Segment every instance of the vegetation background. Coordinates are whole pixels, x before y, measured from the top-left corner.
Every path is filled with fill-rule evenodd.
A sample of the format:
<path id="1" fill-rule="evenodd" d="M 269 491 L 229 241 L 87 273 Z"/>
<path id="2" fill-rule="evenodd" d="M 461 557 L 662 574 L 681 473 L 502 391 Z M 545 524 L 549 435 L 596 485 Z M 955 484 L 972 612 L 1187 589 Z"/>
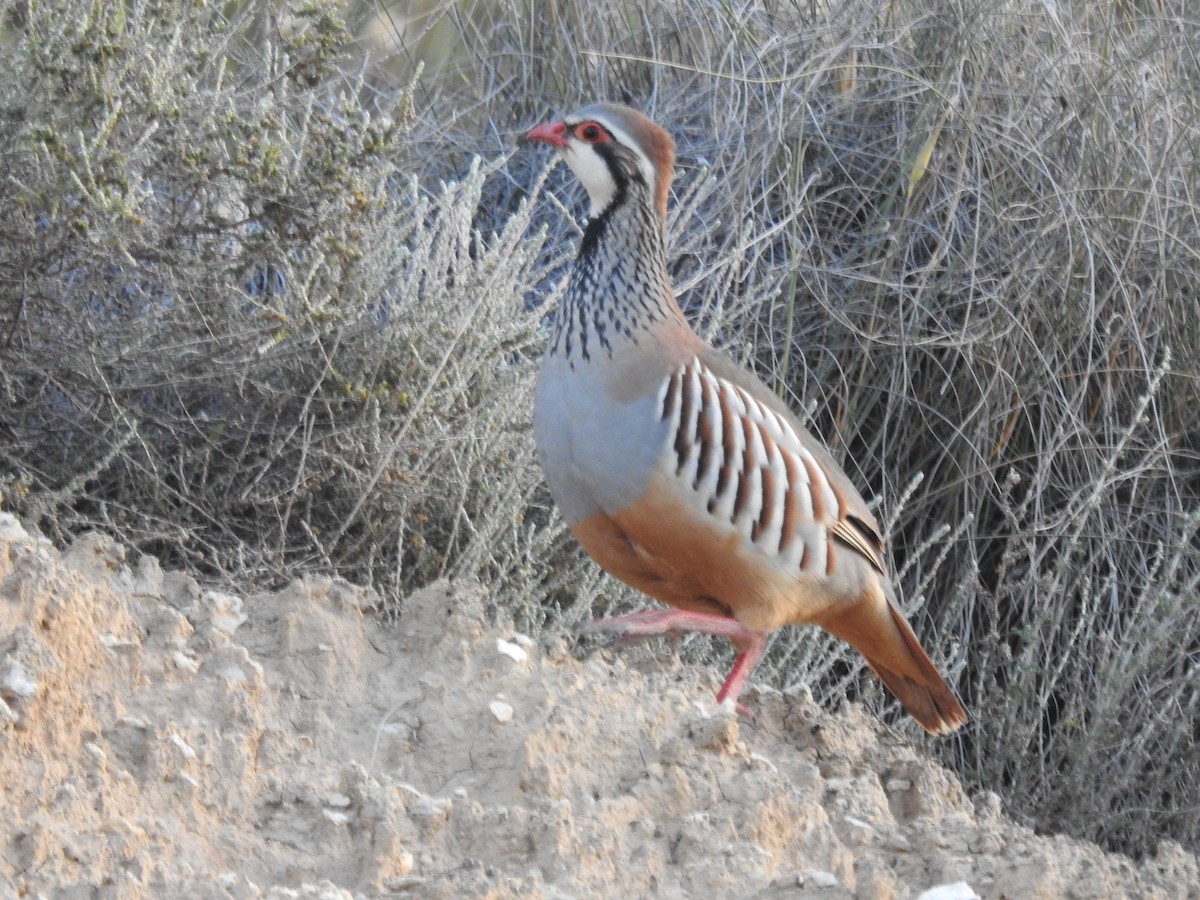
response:
<path id="1" fill-rule="evenodd" d="M 532 452 L 529 396 L 547 326 L 574 252 L 584 205 L 569 173 L 518 139 L 530 125 L 601 97 L 643 107 L 676 134 L 681 153 L 668 228 L 680 299 L 704 334 L 754 367 L 823 435 L 868 497 L 878 498 L 910 613 L 975 714 L 964 735 L 925 745 L 971 784 L 996 790 L 1030 824 L 1140 855 L 1166 836 L 1200 848 L 1200 22 L 1190 0 L 889 0 L 626 3 L 619 0 L 472 0 L 340 6 L 325 0 L 274 4 L 7 0 L 0 38 L 0 504 L 61 542 L 95 528 L 208 579 L 277 584 L 314 569 L 375 586 L 394 617 L 410 591 L 438 576 L 479 579 L 530 628 L 554 628 L 640 600 L 583 559 L 550 505 Z M 895 712 L 848 648 L 810 629 L 780 633 L 760 678 L 809 684 L 822 702 L 865 701 L 891 718 Z M 683 652 L 726 663 L 727 647 L 697 638 Z"/>

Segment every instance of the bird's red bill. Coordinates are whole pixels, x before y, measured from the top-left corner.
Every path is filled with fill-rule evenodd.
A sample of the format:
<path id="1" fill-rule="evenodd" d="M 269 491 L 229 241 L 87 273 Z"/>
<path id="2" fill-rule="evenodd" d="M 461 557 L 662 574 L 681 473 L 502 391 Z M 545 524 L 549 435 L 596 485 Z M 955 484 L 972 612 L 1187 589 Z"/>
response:
<path id="1" fill-rule="evenodd" d="M 568 141 L 566 135 L 567 129 L 565 123 L 561 122 L 539 124 L 526 135 L 529 140 L 542 142 L 557 148 L 564 148 L 568 146 Z"/>

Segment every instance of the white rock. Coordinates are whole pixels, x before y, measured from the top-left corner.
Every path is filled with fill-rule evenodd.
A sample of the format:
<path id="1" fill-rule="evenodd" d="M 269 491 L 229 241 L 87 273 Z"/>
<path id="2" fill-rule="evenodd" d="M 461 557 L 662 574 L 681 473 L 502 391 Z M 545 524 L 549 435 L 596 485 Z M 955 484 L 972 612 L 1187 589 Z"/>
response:
<path id="1" fill-rule="evenodd" d="M 515 712 L 511 705 L 503 701 L 496 700 L 489 703 L 489 709 L 495 718 L 502 723 L 506 723 L 511 721 Z"/>
<path id="2" fill-rule="evenodd" d="M 835 875 L 826 871 L 809 869 L 800 873 L 800 880 L 802 885 L 810 885 L 815 887 L 830 888 L 838 886 L 839 882 Z"/>
<path id="3" fill-rule="evenodd" d="M 843 818 L 845 822 L 854 827 L 871 831 L 873 830 L 873 826 L 869 823 L 863 820 L 850 815 L 844 815 Z"/>
<path id="4" fill-rule="evenodd" d="M 936 886 L 925 891 L 918 896 L 918 900 L 979 900 L 979 895 L 964 881 Z"/>
<path id="5" fill-rule="evenodd" d="M 0 695 L 16 698 L 25 698 L 32 697 L 37 694 L 38 686 L 37 682 L 31 678 L 19 662 L 12 661 L 0 679 Z"/>
<path id="6" fill-rule="evenodd" d="M 176 746 L 180 751 L 183 757 L 188 760 L 195 759 L 196 753 L 184 739 L 177 734 L 172 733 L 169 738 L 170 742 Z"/>
<path id="7" fill-rule="evenodd" d="M 0 539 L 14 542 L 28 539 L 28 534 L 16 518 L 16 517 L 8 513 L 0 513 Z"/>
<path id="8" fill-rule="evenodd" d="M 528 659 L 528 654 L 525 649 L 515 643 L 509 642 L 501 638 L 497 638 L 497 651 L 519 663 L 524 662 Z"/>
<path id="9" fill-rule="evenodd" d="M 105 633 L 100 636 L 101 643 L 108 649 L 113 650 L 139 647 L 140 643 L 136 639 L 119 637 L 110 633 Z"/>
<path id="10" fill-rule="evenodd" d="M 393 877 L 398 876 L 406 876 L 410 874 L 413 868 L 415 862 L 413 854 L 407 850 L 403 850 L 393 856 Z"/>

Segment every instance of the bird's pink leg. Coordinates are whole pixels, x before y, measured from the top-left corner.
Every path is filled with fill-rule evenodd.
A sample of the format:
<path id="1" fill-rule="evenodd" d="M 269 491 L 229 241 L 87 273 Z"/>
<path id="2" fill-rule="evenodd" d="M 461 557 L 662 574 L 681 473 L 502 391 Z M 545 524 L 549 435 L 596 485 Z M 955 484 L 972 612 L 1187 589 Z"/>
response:
<path id="1" fill-rule="evenodd" d="M 619 632 L 623 635 L 632 636 L 655 635 L 694 631 L 728 637 L 732 640 L 749 638 L 754 633 L 730 617 L 667 608 L 650 610 L 584 623 L 578 629 L 586 632 L 601 631 Z"/>
<path id="2" fill-rule="evenodd" d="M 732 669 L 717 696 L 717 703 L 733 700 L 738 714 L 753 722 L 755 717 L 749 710 L 737 701 L 754 668 L 762 656 L 767 643 L 768 632 L 750 630 L 732 618 L 668 608 L 659 610 L 650 610 L 586 623 L 579 627 L 581 631 L 592 632 L 601 631 L 616 632 L 623 636 L 634 637 L 668 634 L 675 635 L 684 631 L 695 631 L 729 638 L 740 651 Z"/>
<path id="3" fill-rule="evenodd" d="M 717 696 L 717 700 L 719 704 L 731 699 L 736 702 L 765 649 L 766 643 L 766 633 L 749 631 L 750 641 L 741 647 L 741 651 L 736 659 L 733 667 Z M 737 704 L 740 712 L 742 709 L 741 704 Z"/>

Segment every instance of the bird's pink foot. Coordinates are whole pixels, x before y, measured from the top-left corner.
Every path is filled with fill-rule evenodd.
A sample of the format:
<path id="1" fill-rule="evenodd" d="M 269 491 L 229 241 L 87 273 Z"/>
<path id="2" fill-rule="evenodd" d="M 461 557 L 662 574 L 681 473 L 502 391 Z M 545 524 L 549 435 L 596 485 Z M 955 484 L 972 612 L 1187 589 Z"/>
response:
<path id="1" fill-rule="evenodd" d="M 769 633 L 748 629 L 733 618 L 674 609 L 662 609 L 645 611 L 583 623 L 578 629 L 585 632 L 612 632 L 623 638 L 645 637 L 662 634 L 676 636 L 685 631 L 695 631 L 729 638 L 740 650 L 732 670 L 717 695 L 717 703 L 732 702 L 738 714 L 752 723 L 756 721 L 754 713 L 737 701 L 752 671 L 764 652 Z"/>

